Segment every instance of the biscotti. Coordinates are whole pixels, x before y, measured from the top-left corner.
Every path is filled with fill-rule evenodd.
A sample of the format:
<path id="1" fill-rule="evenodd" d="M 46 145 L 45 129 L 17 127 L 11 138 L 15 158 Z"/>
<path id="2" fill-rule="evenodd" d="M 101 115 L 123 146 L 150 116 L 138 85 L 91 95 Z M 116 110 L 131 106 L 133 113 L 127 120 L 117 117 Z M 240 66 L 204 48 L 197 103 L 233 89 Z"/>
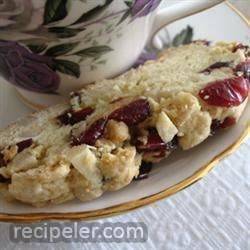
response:
<path id="1" fill-rule="evenodd" d="M 166 157 L 178 147 L 187 150 L 201 143 L 219 129 L 230 127 L 236 123 L 248 102 L 250 69 L 249 50 L 247 46 L 234 43 L 220 43 L 210 46 L 202 42 L 196 42 L 192 44 L 166 50 L 157 61 L 150 61 L 136 69 L 132 69 L 122 75 L 110 80 L 104 80 L 88 86 L 78 92 L 72 93 L 70 103 L 56 106 L 24 118 L 0 132 L 0 179 L 4 195 L 10 199 L 15 199 L 36 206 L 43 206 L 51 203 L 56 204 L 68 201 L 75 198 L 85 201 L 97 198 L 107 191 L 113 191 L 121 189 L 135 179 L 140 179 L 144 162 L 158 162 Z"/>

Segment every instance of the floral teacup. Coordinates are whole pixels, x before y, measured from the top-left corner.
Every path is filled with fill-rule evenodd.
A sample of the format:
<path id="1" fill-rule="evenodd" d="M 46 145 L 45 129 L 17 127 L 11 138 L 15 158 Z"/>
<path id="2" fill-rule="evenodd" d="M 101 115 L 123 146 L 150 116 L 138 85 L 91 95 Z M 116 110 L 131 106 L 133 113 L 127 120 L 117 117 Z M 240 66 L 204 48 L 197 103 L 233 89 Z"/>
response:
<path id="1" fill-rule="evenodd" d="M 109 78 L 119 74 L 133 65 L 140 55 L 146 44 L 150 42 L 158 30 L 171 22 L 180 18 L 197 12 L 210 7 L 221 2 L 221 0 L 178 1 L 181 3 L 162 9 L 157 8 L 163 0 L 0 0 L 0 73 L 7 81 L 15 86 L 26 102 L 34 104 L 38 107 L 47 106 L 60 101 L 72 91 L 76 90 L 87 84 L 103 78 Z"/>

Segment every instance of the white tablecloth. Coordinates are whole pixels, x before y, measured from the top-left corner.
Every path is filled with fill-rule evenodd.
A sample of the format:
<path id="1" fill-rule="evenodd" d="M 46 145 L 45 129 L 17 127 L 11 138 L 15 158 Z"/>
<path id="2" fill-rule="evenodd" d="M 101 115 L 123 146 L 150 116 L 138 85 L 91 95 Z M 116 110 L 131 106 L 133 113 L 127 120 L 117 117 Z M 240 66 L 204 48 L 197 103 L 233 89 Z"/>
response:
<path id="1" fill-rule="evenodd" d="M 9 241 L 9 223 L 0 223 L 0 248 L 3 249 L 72 249 L 109 249 L 162 249 L 166 250 L 193 249 L 199 249 L 206 250 L 215 249 L 250 250 L 250 140 L 247 140 L 238 151 L 217 165 L 215 169 L 202 180 L 179 193 L 169 198 L 149 206 L 121 216 L 100 220 L 100 222 L 145 222 L 149 231 L 149 240 L 145 243 L 128 244 L 126 243 L 111 243 L 81 244 L 77 243 L 39 244 L 35 243 L 27 244 L 15 244 Z M 9 95 L 16 98 L 14 90 L 8 86 L 4 86 L 1 90 L 0 95 L 0 108 L 1 126 L 5 125 L 15 117 L 17 111 L 21 115 L 26 112 L 20 103 L 20 109 L 16 104 L 14 110 L 12 106 L 7 106 Z M 248 0 L 234 1 L 246 14 L 250 12 L 250 4 Z M 15 103 L 19 101 L 15 98 Z M 8 112 L 8 116 L 4 115 Z"/>

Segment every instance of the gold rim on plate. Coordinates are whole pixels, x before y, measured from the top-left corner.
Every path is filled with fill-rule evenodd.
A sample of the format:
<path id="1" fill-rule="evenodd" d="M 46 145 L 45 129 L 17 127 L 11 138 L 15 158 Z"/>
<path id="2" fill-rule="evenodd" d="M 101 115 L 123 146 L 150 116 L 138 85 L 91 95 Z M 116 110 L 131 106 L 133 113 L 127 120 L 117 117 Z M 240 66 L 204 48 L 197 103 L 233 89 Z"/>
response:
<path id="1" fill-rule="evenodd" d="M 40 111 L 47 108 L 46 107 L 46 106 L 41 105 L 33 103 L 33 102 L 29 100 L 25 97 L 16 89 L 16 92 L 21 101 L 22 102 L 28 107 L 36 111 Z"/>
<path id="2" fill-rule="evenodd" d="M 218 162 L 227 156 L 233 153 L 250 134 L 250 121 L 249 121 L 244 131 L 238 139 L 231 145 L 219 154 L 213 158 L 210 162 L 202 167 L 193 174 L 182 181 L 158 193 L 136 200 L 113 206 L 105 208 L 92 211 L 79 212 L 65 213 L 43 213 L 21 214 L 12 214 L 0 213 L 0 221 L 7 222 L 36 222 L 44 220 L 85 220 L 96 219 L 111 216 L 118 215 L 122 213 L 128 212 L 138 208 L 152 203 L 162 199 L 170 196 L 184 189 L 193 184 L 201 179 L 211 171 Z M 238 9 L 228 2 L 226 0 L 226 5 L 229 7 L 246 22 L 248 26 L 250 22 Z M 30 106 L 33 106 L 32 103 L 29 103 Z"/>

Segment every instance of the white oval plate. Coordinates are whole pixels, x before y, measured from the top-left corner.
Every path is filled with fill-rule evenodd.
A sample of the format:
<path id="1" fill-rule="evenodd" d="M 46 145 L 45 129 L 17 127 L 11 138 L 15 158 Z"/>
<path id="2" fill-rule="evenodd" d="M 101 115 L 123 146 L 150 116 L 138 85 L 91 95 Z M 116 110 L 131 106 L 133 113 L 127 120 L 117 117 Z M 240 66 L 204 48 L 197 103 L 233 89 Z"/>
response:
<path id="1" fill-rule="evenodd" d="M 113 215 L 128 211 L 146 205 L 175 193 L 200 179 L 209 172 L 218 161 L 235 150 L 249 133 L 250 129 L 249 123 L 250 119 L 250 105 L 248 105 L 238 124 L 229 130 L 224 131 L 209 139 L 197 147 L 186 152 L 180 151 L 175 152 L 167 159 L 154 167 L 148 179 L 133 182 L 127 187 L 119 191 L 105 194 L 98 199 L 86 203 L 82 203 L 76 200 L 62 205 L 40 208 L 35 208 L 19 203 L 9 203 L 0 199 L 0 220 L 5 221 L 25 221 L 29 222 L 33 221 L 53 219 L 65 220 L 72 219 L 90 219 Z M 194 28 L 195 35 L 194 39 L 205 39 L 215 41 L 219 40 L 234 41 L 240 41 L 244 43 L 249 43 L 249 27 L 246 20 L 240 16 L 240 14 L 227 4 L 222 4 L 207 11 L 171 24 L 168 28 L 171 38 L 188 24 Z M 16 95 L 14 89 L 7 84 L 0 82 L 0 127 L 4 127 L 8 123 L 23 115 L 31 111 L 22 105 Z"/>

